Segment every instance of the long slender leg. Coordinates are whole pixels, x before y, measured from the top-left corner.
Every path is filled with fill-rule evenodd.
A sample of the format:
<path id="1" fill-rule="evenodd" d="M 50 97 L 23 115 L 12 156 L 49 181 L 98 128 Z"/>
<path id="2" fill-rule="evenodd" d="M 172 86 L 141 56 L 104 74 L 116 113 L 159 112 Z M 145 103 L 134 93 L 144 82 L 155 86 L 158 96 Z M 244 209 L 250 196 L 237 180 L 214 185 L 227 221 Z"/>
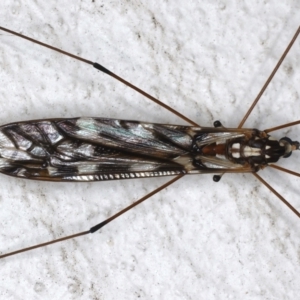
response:
<path id="1" fill-rule="evenodd" d="M 295 172 L 288 169 L 286 169 L 277 165 L 271 164 L 268 166 L 271 167 L 275 169 L 279 170 L 283 172 L 285 172 L 292 175 L 299 177 L 300 177 L 300 173 Z"/>
<path id="2" fill-rule="evenodd" d="M 122 215 L 136 206 L 140 204 L 155 194 L 159 192 L 175 182 L 184 176 L 183 174 L 177 176 L 153 191 L 138 200 L 120 211 L 115 214 L 102 222 L 94 226 L 88 230 L 86 231 L 81 232 L 68 236 L 50 241 L 25 248 L 15 251 L 1 255 L 0 254 L 0 259 L 10 256 L 12 256 L 20 253 L 29 251 L 35 249 L 48 246 L 48 245 L 64 241 L 70 239 L 89 234 L 89 233 L 93 233 L 102 228 L 109 223 Z"/>
<path id="3" fill-rule="evenodd" d="M 39 45 L 50 49 L 57 52 L 75 59 L 93 66 L 95 68 L 112 77 L 121 82 L 127 86 L 133 89 L 147 98 L 159 105 L 168 110 L 182 119 L 194 126 L 199 126 L 198 124 L 188 118 L 169 106 L 142 90 L 120 77 L 96 62 L 93 62 L 84 58 L 74 55 L 70 53 L 49 45 L 36 40 L 3 27 L 0 27 L 0 30 L 10 33 L 19 37 L 30 41 Z"/>
<path id="4" fill-rule="evenodd" d="M 242 128 L 245 122 L 260 99 L 262 95 L 266 89 L 276 73 L 284 59 L 288 53 L 298 36 L 300 32 L 300 26 L 299 26 L 296 32 L 291 41 L 279 60 L 269 77 L 260 91 L 249 109 L 248 110 L 242 120 L 238 126 L 238 128 Z"/>
<path id="5" fill-rule="evenodd" d="M 297 121 L 285 124 L 271 128 L 264 130 L 264 132 L 268 133 L 274 131 L 275 131 L 288 127 L 294 126 L 300 124 L 300 120 Z"/>
<path id="6" fill-rule="evenodd" d="M 262 183 L 273 193 L 288 207 L 300 218 L 300 214 L 286 199 L 282 196 L 272 187 L 261 177 L 256 173 L 251 173 Z"/>

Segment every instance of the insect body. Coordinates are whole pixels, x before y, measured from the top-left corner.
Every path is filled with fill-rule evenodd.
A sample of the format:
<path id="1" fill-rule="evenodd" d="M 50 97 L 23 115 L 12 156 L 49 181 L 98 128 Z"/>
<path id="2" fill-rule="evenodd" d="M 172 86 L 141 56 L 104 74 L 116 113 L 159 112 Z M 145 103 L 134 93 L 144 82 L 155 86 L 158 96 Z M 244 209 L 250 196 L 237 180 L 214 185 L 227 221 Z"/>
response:
<path id="1" fill-rule="evenodd" d="M 295 213 L 300 219 L 300 213 L 260 177 L 256 172 L 269 165 L 275 167 L 271 163 L 277 162 L 281 157 L 289 157 L 293 150 L 299 149 L 299 143 L 286 137 L 276 140 L 269 136 L 269 132 L 298 124 L 298 121 L 262 131 L 255 129 L 247 129 L 241 128 L 275 74 L 281 63 L 296 39 L 300 32 L 300 26 L 292 40 L 254 102 L 237 128 L 225 128 L 216 120 L 215 128 L 207 127 L 202 127 L 145 92 L 113 73 L 101 65 L 37 41 L 0 26 L 0 29 L 89 64 L 104 73 L 118 80 L 174 113 L 193 126 L 186 126 L 145 123 L 134 121 L 94 118 L 54 119 L 12 123 L 0 127 L 0 172 L 13 176 L 30 179 L 57 181 L 92 181 L 175 175 L 176 177 L 160 187 L 109 218 L 86 231 L 0 256 L 0 258 L 94 232 L 148 198 L 187 174 L 215 173 L 219 174 L 248 172 L 253 174 Z M 277 169 L 299 176 L 299 174 L 276 165 Z M 219 177 L 213 179 L 218 181 Z"/>
<path id="2" fill-rule="evenodd" d="M 94 118 L 76 118 L 72 119 L 63 119 L 41 120 L 16 123 L 5 125 L 0 128 L 0 135 L 1 141 L 0 150 L 1 160 L 0 171 L 5 174 L 30 179 L 60 181 L 93 181 L 186 174 L 207 173 L 242 172 L 255 172 L 271 163 L 276 162 L 281 157 L 289 157 L 292 151 L 299 148 L 299 142 L 293 142 L 288 138 L 284 138 L 279 141 L 273 139 L 265 132 L 252 129 L 203 128 L 199 127 L 142 123 L 141 122 Z"/>

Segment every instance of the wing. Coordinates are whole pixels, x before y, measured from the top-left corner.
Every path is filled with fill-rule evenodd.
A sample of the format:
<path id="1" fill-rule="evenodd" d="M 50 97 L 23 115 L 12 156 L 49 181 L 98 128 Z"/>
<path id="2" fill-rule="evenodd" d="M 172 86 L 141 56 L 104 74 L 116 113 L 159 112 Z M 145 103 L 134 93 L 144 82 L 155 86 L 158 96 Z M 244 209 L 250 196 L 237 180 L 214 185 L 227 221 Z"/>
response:
<path id="1" fill-rule="evenodd" d="M 188 136 L 170 128 L 164 129 L 162 125 L 142 124 L 138 122 L 95 118 L 76 118 L 67 119 L 41 120 L 8 124 L 0 128 L 0 171 L 8 175 L 31 179 L 61 181 L 87 181 L 172 175 L 186 172 L 182 166 L 171 159 L 186 153 L 191 140 Z"/>
<path id="2" fill-rule="evenodd" d="M 206 173 L 215 172 L 219 169 L 230 168 L 235 170 L 239 166 L 213 158 L 197 157 L 193 153 L 194 138 L 203 140 L 214 141 L 216 137 L 211 133 L 204 132 L 201 128 L 185 126 L 153 124 L 100 118 L 74 118 L 72 119 L 62 119 L 42 120 L 14 123 L 0 127 L 0 172 L 8 175 L 39 180 L 64 181 L 84 181 L 107 180 L 131 178 L 173 175 L 191 173 Z M 215 134 L 220 140 L 220 132 Z M 201 165 L 195 161 L 202 161 Z"/>

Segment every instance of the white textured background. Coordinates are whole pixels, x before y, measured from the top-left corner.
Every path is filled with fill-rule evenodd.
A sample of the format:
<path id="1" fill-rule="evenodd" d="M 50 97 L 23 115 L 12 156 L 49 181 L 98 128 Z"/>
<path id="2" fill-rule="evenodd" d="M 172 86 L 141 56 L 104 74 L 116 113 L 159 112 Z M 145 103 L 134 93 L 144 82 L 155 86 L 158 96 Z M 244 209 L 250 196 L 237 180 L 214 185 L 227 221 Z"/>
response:
<path id="1" fill-rule="evenodd" d="M 4 259 L 0 261 L 0 299 L 264 299 L 298 299 L 300 290 L 300 221 L 280 201 L 250 175 L 225 175 L 219 184 L 213 183 L 211 176 L 187 176 L 96 234 Z M 154 1 L 142 3 L 138 1 L 1 1 L 0 13 L 1 25 L 102 64 L 202 125 L 209 126 L 218 118 L 228 127 L 236 126 L 257 94 L 299 25 L 300 7 L 298 0 L 272 1 Z M 40 118 L 88 116 L 99 116 L 155 122 L 185 124 L 180 119 L 105 75 L 86 65 L 37 46 L 0 31 L 0 83 L 1 123 Z M 165 182 L 166 178 L 95 183 L 55 183 L 29 181 L 1 176 L 0 187 L 0 250 L 3 253 L 87 229 Z M 279 72 L 246 125 L 263 129 L 299 119 L 300 107 L 300 40 L 298 39 Z M 300 210 L 299 180 L 271 169 L 260 173 Z M 299 152 L 281 163 L 299 171 Z M 286 134 L 295 139 L 299 138 L 299 127 L 278 133 L 277 138 Z"/>

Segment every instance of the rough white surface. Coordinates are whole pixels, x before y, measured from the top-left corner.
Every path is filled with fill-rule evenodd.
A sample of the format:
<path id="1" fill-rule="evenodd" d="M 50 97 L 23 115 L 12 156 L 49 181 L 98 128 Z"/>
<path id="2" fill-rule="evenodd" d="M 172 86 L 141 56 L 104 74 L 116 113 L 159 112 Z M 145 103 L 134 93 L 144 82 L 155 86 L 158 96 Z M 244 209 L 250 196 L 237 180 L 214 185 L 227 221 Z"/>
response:
<path id="1" fill-rule="evenodd" d="M 225 175 L 219 184 L 213 183 L 211 176 L 188 176 L 112 223 L 96 234 L 0 260 L 0 299 L 274 299 L 298 299 L 300 290 L 300 224 L 298 218 L 251 175 Z M 0 25 L 100 63 L 202 125 L 209 126 L 218 118 L 227 127 L 237 126 L 298 27 L 300 6 L 298 0 L 272 1 L 151 1 L 142 3 L 137 1 L 14 1 L 2 0 L 1 4 Z M 55 117 L 98 116 L 154 122 L 185 124 L 181 120 L 116 81 L 86 65 L 27 42 L 4 32 L 0 32 L 0 79 L 1 123 Z M 0 251 L 3 253 L 88 229 L 163 183 L 167 178 L 158 179 L 76 184 L 27 181 L 3 176 L 0 182 Z M 283 65 L 245 126 L 263 129 L 299 119 L 300 107 L 300 40 L 298 39 Z M 291 176 L 267 169 L 260 174 L 300 210 L 299 181 Z M 299 171 L 299 153 L 295 153 L 289 160 L 282 161 L 283 165 Z M 286 134 L 299 141 L 299 127 L 276 133 L 276 138 Z"/>

